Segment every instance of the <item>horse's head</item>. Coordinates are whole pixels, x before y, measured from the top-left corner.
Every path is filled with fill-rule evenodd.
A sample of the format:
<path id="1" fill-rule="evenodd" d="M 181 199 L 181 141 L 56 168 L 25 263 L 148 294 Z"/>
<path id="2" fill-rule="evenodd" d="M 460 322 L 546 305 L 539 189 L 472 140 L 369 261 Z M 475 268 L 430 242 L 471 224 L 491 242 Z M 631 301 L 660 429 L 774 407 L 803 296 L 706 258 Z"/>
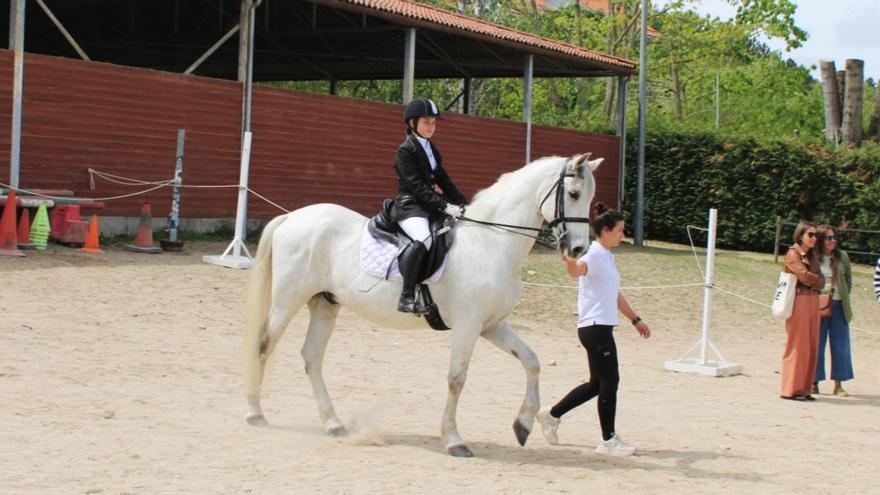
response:
<path id="1" fill-rule="evenodd" d="M 557 178 L 556 184 L 541 204 L 541 212 L 557 239 L 557 248 L 561 253 L 574 258 L 581 256 L 587 249 L 589 240 L 589 209 L 596 191 L 596 184 L 592 173 L 605 159 L 589 160 L 590 152 L 567 159 Z"/>

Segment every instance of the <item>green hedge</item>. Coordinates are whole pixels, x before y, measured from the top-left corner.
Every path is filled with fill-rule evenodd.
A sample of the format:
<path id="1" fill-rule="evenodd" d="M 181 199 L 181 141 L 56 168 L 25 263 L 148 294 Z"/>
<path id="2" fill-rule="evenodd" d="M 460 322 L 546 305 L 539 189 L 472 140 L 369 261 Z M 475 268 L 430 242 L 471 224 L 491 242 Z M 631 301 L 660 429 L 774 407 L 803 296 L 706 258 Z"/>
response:
<path id="1" fill-rule="evenodd" d="M 830 151 L 823 146 L 776 141 L 762 142 L 750 139 L 727 138 L 713 134 L 656 133 L 646 137 L 645 198 L 645 238 L 687 243 L 686 224 L 705 226 L 709 207 L 719 209 L 718 246 L 733 249 L 772 252 L 777 214 L 787 223 L 807 219 L 840 227 L 880 230 L 880 147 L 870 144 L 859 150 Z M 636 182 L 637 146 L 632 138 L 627 151 L 626 192 L 623 205 L 628 218 L 632 219 Z M 880 235 L 850 234 L 842 247 L 861 251 L 880 252 Z M 792 227 L 787 227 L 782 240 L 783 245 L 790 244 Z"/>

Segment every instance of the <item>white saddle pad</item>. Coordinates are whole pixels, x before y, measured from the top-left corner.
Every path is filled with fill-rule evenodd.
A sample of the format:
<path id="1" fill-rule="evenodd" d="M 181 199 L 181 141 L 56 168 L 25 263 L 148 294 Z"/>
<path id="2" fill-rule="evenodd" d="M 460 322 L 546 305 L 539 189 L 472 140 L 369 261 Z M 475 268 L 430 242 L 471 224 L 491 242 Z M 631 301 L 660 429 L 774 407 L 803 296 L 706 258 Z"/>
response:
<path id="1" fill-rule="evenodd" d="M 402 281 L 402 276 L 399 270 L 397 258 L 399 253 L 397 244 L 389 242 L 383 239 L 375 239 L 368 230 L 368 222 L 364 222 L 360 246 L 360 264 L 363 271 L 372 276 L 379 278 L 385 278 L 387 272 L 389 280 Z M 427 279 L 422 283 L 429 284 L 439 281 L 442 276 L 446 262 L 445 258 L 440 267 Z"/>

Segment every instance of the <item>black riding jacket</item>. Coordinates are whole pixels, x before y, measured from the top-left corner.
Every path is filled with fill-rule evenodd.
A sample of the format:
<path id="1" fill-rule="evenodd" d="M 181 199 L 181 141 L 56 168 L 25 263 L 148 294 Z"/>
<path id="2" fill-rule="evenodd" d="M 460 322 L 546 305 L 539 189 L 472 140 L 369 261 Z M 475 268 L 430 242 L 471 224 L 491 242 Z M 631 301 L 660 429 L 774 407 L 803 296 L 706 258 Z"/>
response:
<path id="1" fill-rule="evenodd" d="M 394 222 L 413 217 L 428 217 L 442 212 L 448 203 L 461 205 L 467 204 L 467 200 L 454 184 L 442 165 L 442 157 L 436 146 L 431 142 L 432 149 L 437 166 L 436 170 L 432 170 L 427 154 L 415 137 L 411 135 L 399 146 L 394 167 L 398 176 L 398 193 L 393 213 Z M 443 191 L 442 197 L 433 190 L 434 185 L 438 185 Z"/>

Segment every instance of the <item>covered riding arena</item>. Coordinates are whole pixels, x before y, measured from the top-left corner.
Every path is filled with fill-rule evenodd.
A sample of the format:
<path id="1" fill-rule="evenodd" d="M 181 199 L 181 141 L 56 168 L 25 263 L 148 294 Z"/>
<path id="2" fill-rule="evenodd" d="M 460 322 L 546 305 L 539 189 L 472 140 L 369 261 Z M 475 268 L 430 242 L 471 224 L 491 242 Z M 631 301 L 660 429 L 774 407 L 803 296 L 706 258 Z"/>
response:
<path id="1" fill-rule="evenodd" d="M 43 2 L 74 40 L 69 42 L 36 3 L 27 3 L 22 54 L 22 98 L 15 100 L 15 50 L 0 51 L 0 148 L 9 151 L 11 137 L 21 136 L 17 172 L 21 188 L 70 189 L 85 197 L 117 197 L 143 189 L 97 180 L 93 190 L 88 169 L 146 181 L 164 180 L 173 177 L 178 129 L 186 130 L 183 180 L 185 185 L 238 185 L 242 130 L 253 131 L 249 188 L 289 210 L 321 201 L 338 203 L 368 215 L 377 211 L 382 199 L 394 195 L 396 185 L 392 165 L 396 148 L 403 139 L 402 106 L 277 88 L 248 81 L 329 80 L 331 92 L 339 80 L 403 80 L 404 101 L 411 96 L 413 81 L 426 78 L 537 77 L 629 76 L 634 63 L 408 2 L 263 0 L 251 12 L 247 1 L 139 2 Z M 600 200 L 617 205 L 622 150 L 620 137 L 532 125 L 525 101 L 523 122 L 489 119 L 460 112 L 448 111 L 436 140 L 451 174 L 468 196 L 489 185 L 502 173 L 522 167 L 528 156 L 571 155 L 588 151 L 606 160 L 598 175 Z M 236 189 L 184 189 L 180 212 L 183 230 L 209 230 L 235 216 Z M 142 201 L 149 201 L 158 220 L 170 212 L 170 189 L 162 188 L 145 194 L 106 201 L 101 221 L 104 233 L 119 233 L 139 214 Z M 283 211 L 252 196 L 247 218 L 261 222 Z M 253 16 L 254 39 L 236 35 L 219 43 L 240 25 L 247 26 Z M 0 153 L 0 173 L 10 172 L 9 152 Z M 13 118 L 16 104 L 22 109 L 20 125 Z M 253 59 L 251 79 L 247 70 L 249 56 Z"/>

